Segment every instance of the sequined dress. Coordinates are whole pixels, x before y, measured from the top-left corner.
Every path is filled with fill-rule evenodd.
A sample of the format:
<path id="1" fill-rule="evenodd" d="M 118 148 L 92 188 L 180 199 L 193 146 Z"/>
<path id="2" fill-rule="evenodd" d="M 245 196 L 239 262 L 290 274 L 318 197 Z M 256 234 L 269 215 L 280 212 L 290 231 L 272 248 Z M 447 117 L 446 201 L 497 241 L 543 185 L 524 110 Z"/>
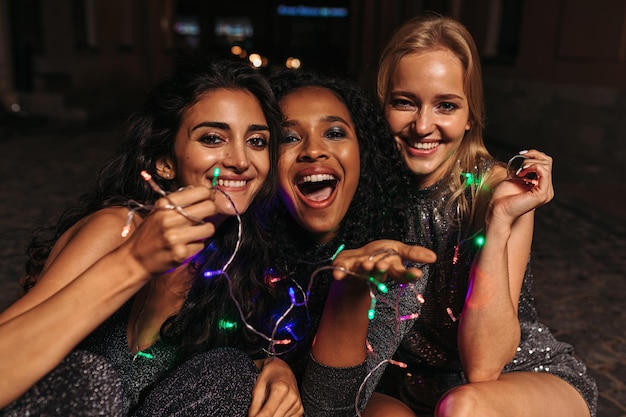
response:
<path id="1" fill-rule="evenodd" d="M 384 304 L 377 305 L 375 318 L 370 324 L 367 338 L 372 350 L 363 364 L 349 368 L 334 368 L 325 366 L 310 358 L 301 392 L 307 415 L 331 417 L 356 415 L 356 407 L 362 410 L 375 385 L 376 390 L 397 397 L 407 404 L 420 416 L 432 415 L 437 402 L 444 393 L 455 386 L 467 383 L 461 366 L 457 343 L 458 320 L 464 304 L 472 262 L 479 248 L 473 236 L 459 238 L 460 227 L 456 221 L 457 208 L 446 204 L 450 198 L 451 191 L 445 180 L 429 188 L 413 191 L 406 243 L 429 247 L 437 253 L 437 262 L 424 268 L 424 276 L 415 290 L 422 293 L 425 301 L 423 305 L 415 302 L 415 297 L 398 286 L 391 288 L 390 297 L 404 294 L 398 305 L 402 310 L 398 313 Z M 533 277 L 528 263 L 520 294 L 518 313 L 521 330 L 521 340 L 514 359 L 504 368 L 504 372 L 524 371 L 549 373 L 561 378 L 578 390 L 587 403 L 592 417 L 596 417 L 597 399 L 597 388 L 594 380 L 587 374 L 585 365 L 573 355 L 573 347 L 555 339 L 549 329 L 539 322 L 532 294 Z M 419 319 L 405 321 L 394 327 L 396 316 L 408 312 L 419 312 Z M 383 363 L 395 351 L 392 358 L 409 366 L 405 369 Z M 486 160 L 485 169 L 493 165 Z"/>
<path id="2" fill-rule="evenodd" d="M 461 313 L 467 292 L 471 265 L 479 247 L 473 236 L 464 237 L 456 220 L 457 206 L 447 204 L 451 196 L 450 186 L 443 180 L 429 188 L 413 191 L 408 239 L 407 243 L 425 246 L 436 252 L 437 262 L 430 266 L 427 284 L 423 294 L 425 300 L 420 315 L 403 339 L 393 359 L 406 363 L 408 367 L 404 369 L 394 366 L 388 366 L 377 389 L 401 399 L 419 415 L 432 413 L 439 398 L 450 388 L 467 382 L 461 366 L 457 343 L 458 318 Z M 592 416 L 596 415 L 597 390 L 594 380 L 587 374 L 585 365 L 573 356 L 573 349 L 571 345 L 557 341 L 546 326 L 539 322 L 532 294 L 533 278 L 529 263 L 526 270 L 519 299 L 518 315 L 521 328 L 521 340 L 514 359 L 504 368 L 504 372 L 525 371 L 550 373 L 565 380 L 577 389 L 587 402 Z M 386 343 L 379 336 L 371 335 L 371 343 Z"/>
<path id="3" fill-rule="evenodd" d="M 388 286 L 389 290 L 386 295 L 378 294 L 374 318 L 369 322 L 368 335 L 369 349 L 366 361 L 357 366 L 342 368 L 333 368 L 319 363 L 310 355 L 304 375 L 300 392 L 307 417 L 352 417 L 358 414 L 355 410 L 363 411 L 384 371 L 388 366 L 388 360 L 397 348 L 403 335 L 410 329 L 414 321 L 413 319 L 401 319 L 420 312 L 422 305 L 419 299 L 427 279 L 427 271 L 424 269 L 424 276 L 414 284 L 402 285 L 390 282 Z"/>
<path id="4" fill-rule="evenodd" d="M 97 328 L 62 362 L 21 397 L 8 407 L 0 412 L 0 416 L 47 415 L 114 416 L 128 415 L 140 402 L 143 397 L 151 388 L 177 362 L 174 347 L 159 341 L 144 351 L 146 356 L 134 356 L 128 346 L 126 333 L 132 302 L 132 298 Z"/>
<path id="5" fill-rule="evenodd" d="M 114 417 L 130 416 L 137 417 L 227 416 L 246 417 L 251 401 L 251 394 L 259 372 L 248 354 L 233 348 L 216 348 L 197 355 L 177 366 L 178 362 L 174 347 L 161 341 L 144 350 L 145 356 L 136 356 L 131 353 L 127 343 L 126 331 L 132 300 L 115 313 L 89 336 L 62 362 L 21 397 L 0 412 L 0 416 L 8 417 L 65 415 L 70 416 L 93 417 L 99 416 Z"/>
<path id="6" fill-rule="evenodd" d="M 169 345 L 160 340 L 142 352 L 146 355 L 134 355 L 129 348 L 127 340 L 127 330 L 133 299 L 127 302 L 103 323 L 79 345 L 78 349 L 86 350 L 106 358 L 117 371 L 122 383 L 124 395 L 124 408 L 127 413 L 138 405 L 141 399 L 154 383 L 160 379 L 166 372 L 177 364 L 177 359 L 174 346 Z"/>

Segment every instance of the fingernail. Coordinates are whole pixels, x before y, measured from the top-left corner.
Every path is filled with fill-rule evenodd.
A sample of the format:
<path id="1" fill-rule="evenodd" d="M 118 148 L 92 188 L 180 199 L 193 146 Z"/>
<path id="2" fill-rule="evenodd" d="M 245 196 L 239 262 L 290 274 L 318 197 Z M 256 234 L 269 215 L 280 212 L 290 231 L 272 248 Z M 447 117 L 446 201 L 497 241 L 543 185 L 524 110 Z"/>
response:
<path id="1" fill-rule="evenodd" d="M 522 155 L 528 153 L 528 150 L 523 150 L 519 151 L 519 154 Z"/>

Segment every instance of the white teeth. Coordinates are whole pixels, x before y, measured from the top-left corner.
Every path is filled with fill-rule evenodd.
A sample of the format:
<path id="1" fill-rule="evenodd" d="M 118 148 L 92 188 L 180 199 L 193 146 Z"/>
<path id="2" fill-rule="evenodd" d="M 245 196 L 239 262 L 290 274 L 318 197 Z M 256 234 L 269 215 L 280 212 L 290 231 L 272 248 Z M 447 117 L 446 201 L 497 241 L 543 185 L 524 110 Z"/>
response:
<path id="1" fill-rule="evenodd" d="M 218 182 L 217 180 L 218 185 L 222 187 L 237 188 L 242 188 L 246 186 L 247 181 L 243 180 L 230 180 L 218 179 Z"/>
<path id="2" fill-rule="evenodd" d="M 414 148 L 424 150 L 430 150 L 435 148 L 439 146 L 439 142 L 419 142 L 412 145 Z"/>
<path id="3" fill-rule="evenodd" d="M 315 175 L 304 176 L 303 181 L 305 183 L 311 182 L 315 182 L 330 181 L 335 180 L 335 176 L 328 174 L 317 174 Z"/>

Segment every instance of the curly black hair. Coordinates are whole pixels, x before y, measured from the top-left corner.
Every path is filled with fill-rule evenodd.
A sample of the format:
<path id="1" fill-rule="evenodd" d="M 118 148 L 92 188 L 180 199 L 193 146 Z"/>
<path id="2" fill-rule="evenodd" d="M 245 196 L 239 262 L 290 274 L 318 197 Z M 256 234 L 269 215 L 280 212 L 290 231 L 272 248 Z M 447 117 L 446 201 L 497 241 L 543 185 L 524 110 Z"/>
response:
<path id="1" fill-rule="evenodd" d="M 173 157 L 175 138 L 185 112 L 202 98 L 203 94 L 218 88 L 249 91 L 258 101 L 270 128 L 270 171 L 267 179 L 249 208 L 250 216 L 246 237 L 257 240 L 261 232 L 256 231 L 258 220 L 266 218 L 267 201 L 273 198 L 276 186 L 276 168 L 278 139 L 281 135 L 281 114 L 266 77 L 250 66 L 239 62 L 223 60 L 213 61 L 199 55 L 187 59 L 171 76 L 160 83 L 147 95 L 143 107 L 130 117 L 127 130 L 116 152 L 98 171 L 95 181 L 90 191 L 81 196 L 75 204 L 66 209 L 55 223 L 42 227 L 35 232 L 27 249 L 26 274 L 21 283 L 26 291 L 35 284 L 54 244 L 62 234 L 80 219 L 102 208 L 114 206 L 126 206 L 130 199 L 145 204 L 151 204 L 161 197 L 141 178 L 140 171 L 145 170 L 151 174 L 160 187 L 167 191 L 173 191 L 183 185 L 156 175 L 156 161 L 165 156 Z M 216 239 L 232 239 L 236 234 L 236 225 L 231 218 L 220 230 Z"/>
<path id="2" fill-rule="evenodd" d="M 270 76 L 270 83 L 278 100 L 296 89 L 312 86 L 326 88 L 335 93 L 345 104 L 351 115 L 359 141 L 361 169 L 358 187 L 337 235 L 332 241 L 321 245 L 314 243 L 290 215 L 280 198 L 276 195 L 265 220 L 257 219 L 264 224 L 262 230 L 269 247 L 241 249 L 228 272 L 232 277 L 232 270 L 239 270 L 242 277 L 247 273 L 248 279 L 202 279 L 201 272 L 216 266 L 216 256 L 208 251 L 198 265 L 198 274 L 180 314 L 171 321 L 165 335 L 178 345 L 183 358 L 221 345 L 238 347 L 257 358 L 267 354 L 268 340 L 249 329 L 240 319 L 240 312 L 232 299 L 220 301 L 213 294 L 233 292 L 247 323 L 266 335 L 272 334 L 277 319 L 289 304 L 285 297 L 286 288 L 269 282 L 270 277 L 291 277 L 288 281 L 306 291 L 312 272 L 321 265 L 318 261 L 327 261 L 341 242 L 348 248 L 356 248 L 376 239 L 387 238 L 402 239 L 406 202 L 399 190 L 406 182 L 408 172 L 398 153 L 384 117 L 373 96 L 350 81 L 307 71 L 285 71 Z M 326 274 L 316 281 L 307 308 L 293 313 L 291 323 L 296 323 L 289 331 L 303 331 L 297 347 L 286 356 L 298 375 L 305 355 L 300 355 L 310 344 L 320 318 L 331 277 Z M 227 329 L 222 324 L 226 323 L 238 323 Z M 264 280 L 265 286 L 250 286 Z M 236 242 L 230 241 L 228 246 L 232 248 Z"/>
<path id="3" fill-rule="evenodd" d="M 399 190 L 406 185 L 406 180 L 410 174 L 397 152 L 393 138 L 383 114 L 372 94 L 348 80 L 311 71 L 297 71 L 287 70 L 272 75 L 270 81 L 274 92 L 278 101 L 295 90 L 308 87 L 321 87 L 331 91 L 344 102 L 351 116 L 359 142 L 360 156 L 360 174 L 358 187 L 338 233 L 334 241 L 344 243 L 347 248 L 355 248 L 376 239 L 386 238 L 401 239 L 405 213 L 406 202 Z M 271 228 L 288 258 L 293 258 L 294 247 L 311 248 L 311 244 L 293 221 L 285 222 L 286 209 L 281 200 L 277 198 Z"/>
<path id="4" fill-rule="evenodd" d="M 270 232 L 275 246 L 274 265 L 277 275 L 289 278 L 303 288 L 311 288 L 308 301 L 307 319 L 309 324 L 309 332 L 300 341 L 300 348 L 285 356 L 298 376 L 302 369 L 306 355 L 299 354 L 309 348 L 319 323 L 332 278 L 328 272 L 317 274 L 311 283 L 311 277 L 315 270 L 327 262 L 342 243 L 347 249 L 356 248 L 377 239 L 404 240 L 404 227 L 408 204 L 401 189 L 406 186 L 410 173 L 397 152 L 393 138 L 381 109 L 371 93 L 348 80 L 311 71 L 292 71 L 288 70 L 271 75 L 270 82 L 278 101 L 296 90 L 309 87 L 319 87 L 330 90 L 345 104 L 351 116 L 359 143 L 360 163 L 359 181 L 356 192 L 336 235 L 330 242 L 320 245 L 314 243 L 290 215 L 280 197 L 276 198 L 270 222 Z"/>

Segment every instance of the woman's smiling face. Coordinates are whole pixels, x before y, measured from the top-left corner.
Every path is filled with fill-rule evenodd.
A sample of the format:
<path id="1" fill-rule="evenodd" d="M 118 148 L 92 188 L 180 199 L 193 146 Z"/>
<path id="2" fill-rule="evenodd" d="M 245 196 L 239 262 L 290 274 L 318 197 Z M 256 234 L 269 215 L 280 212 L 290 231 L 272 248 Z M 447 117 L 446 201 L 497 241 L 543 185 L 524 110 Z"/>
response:
<path id="1" fill-rule="evenodd" d="M 220 193 L 216 193 L 216 203 L 221 217 L 235 215 L 234 204 L 238 212 L 245 212 L 266 179 L 270 168 L 268 147 L 270 134 L 266 119 L 258 101 L 250 92 L 243 90 L 233 90 L 220 88 L 206 93 L 191 107 L 185 111 L 176 138 L 174 147 L 175 159 L 163 158 L 157 165 L 161 171 L 169 169 L 168 173 L 180 186 L 195 185 L 212 186 L 214 169 L 219 168 L 220 172 L 216 187 L 230 196 L 230 200 Z"/>
<path id="2" fill-rule="evenodd" d="M 296 89 L 283 97 L 280 103 L 285 119 L 283 140 L 280 146 L 280 154 L 278 166 L 279 174 L 279 192 L 292 217 L 312 236 L 317 243 L 325 243 L 334 237 L 342 220 L 346 214 L 357 188 L 360 174 L 360 160 L 358 140 L 351 116 L 344 102 L 333 92 L 325 88 L 310 86 Z"/>
<path id="3" fill-rule="evenodd" d="M 464 70 L 460 60 L 450 51 L 437 49 L 404 56 L 399 62 L 390 80 L 390 93 L 385 108 L 386 117 L 394 134 L 397 145 L 409 169 L 420 177 L 421 187 L 428 187 L 437 182 L 457 159 L 457 152 L 466 133 L 471 128 L 468 99 L 464 89 Z"/>

